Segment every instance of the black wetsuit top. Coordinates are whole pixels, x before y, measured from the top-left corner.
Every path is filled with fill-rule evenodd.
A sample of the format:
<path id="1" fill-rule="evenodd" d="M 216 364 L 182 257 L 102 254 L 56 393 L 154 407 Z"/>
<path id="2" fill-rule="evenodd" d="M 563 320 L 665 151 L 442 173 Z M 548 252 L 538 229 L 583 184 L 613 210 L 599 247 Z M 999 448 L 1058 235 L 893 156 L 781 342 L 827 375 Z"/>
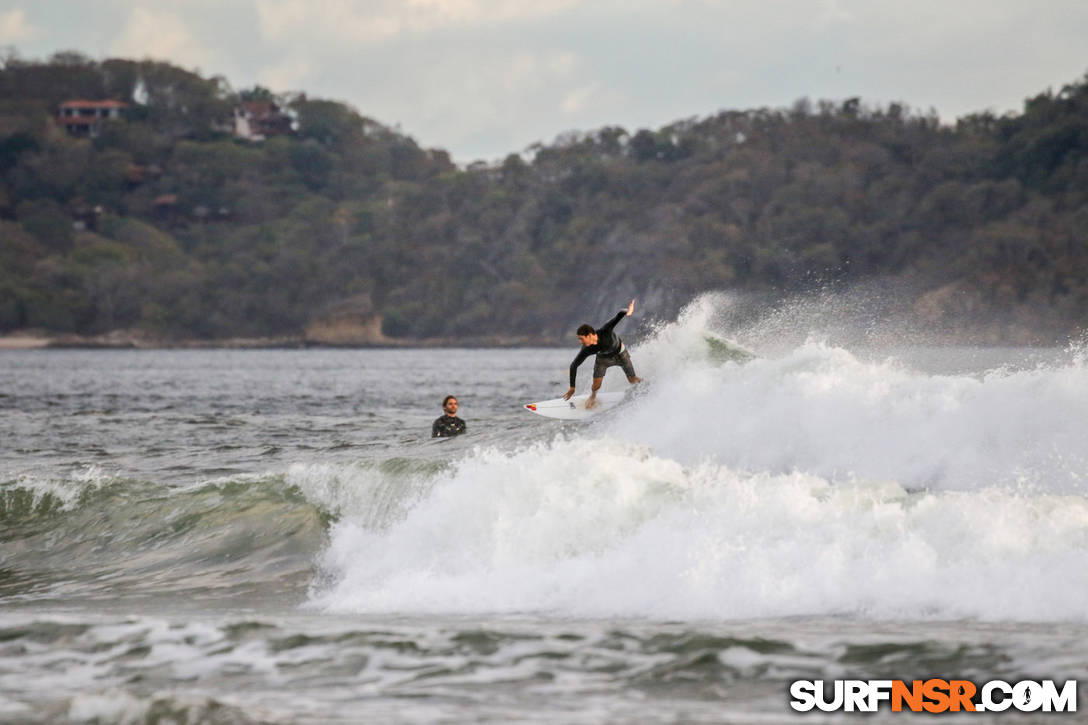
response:
<path id="1" fill-rule="evenodd" d="M 432 437 L 452 437 L 466 432 L 467 428 L 465 421 L 456 416 L 450 416 L 444 414 L 435 420 L 432 426 Z"/>
<path id="2" fill-rule="evenodd" d="M 582 347 L 570 367 L 570 387 L 575 387 L 577 368 L 591 355 L 595 354 L 599 357 L 612 357 L 618 355 L 624 347 L 622 341 L 613 331 L 614 326 L 626 316 L 626 310 L 621 310 L 615 317 L 596 330 L 598 340 L 596 344 Z"/>

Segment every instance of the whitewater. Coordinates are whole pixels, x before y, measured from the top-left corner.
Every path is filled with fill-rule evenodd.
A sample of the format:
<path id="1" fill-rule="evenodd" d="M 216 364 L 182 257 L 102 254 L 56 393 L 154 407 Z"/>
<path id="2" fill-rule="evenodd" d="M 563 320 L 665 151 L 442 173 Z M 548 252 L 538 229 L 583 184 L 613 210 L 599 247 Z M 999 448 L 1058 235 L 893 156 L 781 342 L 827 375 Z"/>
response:
<path id="1" fill-rule="evenodd" d="M 582 424 L 545 420 L 520 410 L 520 404 L 561 394 L 575 349 L 478 350 L 0 351 L 0 524 L 0 722 L 184 722 L 527 721 L 793 722 L 785 697 L 789 680 L 812 675 L 1088 678 L 1088 362 L 1084 348 L 1022 349 L 873 344 L 789 318 L 733 323 L 728 297 L 708 296 L 695 301 L 676 319 L 621 332 L 645 383 L 631 389 L 625 403 Z M 446 442 L 426 438 L 444 394 L 458 395 L 470 433 Z M 616 372 L 604 389 L 628 389 Z"/>
<path id="2" fill-rule="evenodd" d="M 333 585 L 315 592 L 312 605 L 333 611 L 542 612 L 591 617 L 726 618 L 809 614 L 1042 620 L 1084 617 L 1088 577 L 1067 574 L 1088 569 L 1088 381 L 1082 354 L 1055 366 L 986 370 L 976 374 L 929 374 L 890 358 L 869 363 L 820 341 L 808 341 L 781 358 L 719 363 L 709 358 L 705 337 L 710 313 L 704 302 L 639 349 L 639 361 L 651 383 L 617 414 L 512 450 L 478 447 L 436 477 L 405 488 L 415 504 L 385 520 L 368 520 L 369 506 L 345 507 L 321 562 Z M 311 486 L 307 470 L 292 472 L 303 491 Z"/>

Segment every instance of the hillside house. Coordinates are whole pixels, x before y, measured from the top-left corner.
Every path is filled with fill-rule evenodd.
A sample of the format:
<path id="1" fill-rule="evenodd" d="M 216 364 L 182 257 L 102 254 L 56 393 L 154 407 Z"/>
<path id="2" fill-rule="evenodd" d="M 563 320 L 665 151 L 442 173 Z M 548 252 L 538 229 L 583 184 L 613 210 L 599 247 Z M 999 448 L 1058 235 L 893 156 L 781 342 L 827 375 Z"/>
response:
<path id="1" fill-rule="evenodd" d="M 123 102 L 111 100 L 96 101 L 84 100 L 71 100 L 60 104 L 57 121 L 69 134 L 76 136 L 97 137 L 103 123 L 111 119 L 120 119 L 124 109 L 128 108 L 129 104 Z"/>
<path id="2" fill-rule="evenodd" d="M 248 140 L 260 141 L 270 136 L 288 134 L 293 131 L 293 118 L 273 101 L 244 101 L 234 110 L 234 133 L 236 137 Z"/>

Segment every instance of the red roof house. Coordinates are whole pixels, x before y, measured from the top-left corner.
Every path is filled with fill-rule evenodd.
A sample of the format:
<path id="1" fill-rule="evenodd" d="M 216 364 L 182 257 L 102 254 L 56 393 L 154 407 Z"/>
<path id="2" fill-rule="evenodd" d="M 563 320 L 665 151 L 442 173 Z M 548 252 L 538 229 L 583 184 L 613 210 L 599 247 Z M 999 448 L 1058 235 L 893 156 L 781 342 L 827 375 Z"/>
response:
<path id="1" fill-rule="evenodd" d="M 130 106 L 126 103 L 113 100 L 92 101 L 88 100 L 71 100 L 60 104 L 57 122 L 67 130 L 71 135 L 96 137 L 104 121 L 111 119 L 120 119 L 122 111 Z"/>

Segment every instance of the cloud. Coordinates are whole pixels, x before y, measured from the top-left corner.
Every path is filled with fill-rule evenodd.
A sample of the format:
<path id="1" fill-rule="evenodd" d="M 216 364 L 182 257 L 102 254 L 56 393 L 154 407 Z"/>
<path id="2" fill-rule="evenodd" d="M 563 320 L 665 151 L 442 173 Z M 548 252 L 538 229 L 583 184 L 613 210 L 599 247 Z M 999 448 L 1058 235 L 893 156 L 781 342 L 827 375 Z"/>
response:
<path id="1" fill-rule="evenodd" d="M 34 37 L 38 33 L 37 29 L 29 24 L 26 19 L 25 11 L 19 7 L 0 15 L 0 43 L 10 43 L 28 40 Z"/>
<path id="2" fill-rule="evenodd" d="M 1015 0 L 918 0 L 914 3 L 874 3 L 869 0 L 782 0 L 768 4 L 727 0 L 111 0 L 74 5 L 67 0 L 0 0 L 0 45 L 18 44 L 20 51 L 45 57 L 59 49 L 78 49 L 93 55 L 150 56 L 226 77 L 239 88 L 259 83 L 276 91 L 301 90 L 312 96 L 345 101 L 383 123 L 398 124 L 425 145 L 448 148 L 459 160 L 497 156 L 572 129 L 657 127 L 676 120 L 727 108 L 783 107 L 799 97 L 838 99 L 859 96 L 868 103 L 905 102 L 915 108 L 936 108 L 944 119 L 990 107 L 999 112 L 1019 107 L 1024 97 L 1075 78 L 1085 70 L 1083 41 L 1088 31 L 1088 4 L 1081 0 L 1052 0 L 1038 5 Z"/>
<path id="3" fill-rule="evenodd" d="M 282 92 L 292 90 L 306 90 L 302 87 L 312 71 L 312 64 L 304 57 L 297 55 L 292 55 L 270 66 L 264 67 L 258 74 L 259 83 L 275 92 Z"/>
<path id="4" fill-rule="evenodd" d="M 505 94 L 520 92 L 536 92 L 538 87 L 556 79 L 564 79 L 570 77 L 579 68 L 579 59 L 574 53 L 559 51 L 533 53 L 522 50 L 506 56 L 500 49 L 489 54 L 489 60 L 466 59 L 465 65 L 456 71 L 457 76 L 466 77 L 474 73 L 487 80 L 487 85 Z"/>
<path id="5" fill-rule="evenodd" d="M 174 12 L 150 10 L 142 7 L 134 7 L 121 33 L 113 42 L 110 51 L 117 55 L 136 58 L 149 57 L 168 60 L 189 67 L 199 67 L 215 72 L 216 55 L 197 41 L 182 18 Z"/>
<path id="6" fill-rule="evenodd" d="M 817 26 L 823 28 L 841 24 L 851 24 L 857 19 L 853 12 L 846 8 L 837 0 L 823 0 L 818 5 Z"/>
<path id="7" fill-rule="evenodd" d="M 587 105 L 598 92 L 598 84 L 594 83 L 574 90 L 567 94 L 562 100 L 560 104 L 560 108 L 564 114 L 575 114 L 584 110 Z"/>
<path id="8" fill-rule="evenodd" d="M 402 69 L 402 84 L 393 87 L 372 78 L 366 107 L 378 117 L 390 121 L 411 120 L 410 133 L 419 134 L 424 143 L 434 143 L 435 139 L 485 139 L 494 147 L 510 151 L 524 144 L 523 134 L 528 133 L 537 138 L 554 135 L 550 119 L 571 93 L 570 89 L 586 82 L 579 79 L 583 69 L 578 56 L 563 50 L 534 52 L 477 47 L 459 54 L 425 58 L 424 62 Z M 571 98 L 570 103 L 584 103 L 586 99 Z M 479 153 L 475 147 L 468 154 Z"/>
<path id="9" fill-rule="evenodd" d="M 576 0 L 537 0 L 531 3 L 513 0 L 256 0 L 260 29 L 265 40 L 286 41 L 300 34 L 319 32 L 323 37 L 362 43 L 376 43 L 407 35 L 424 34 L 439 30 L 458 29 L 528 21 L 554 15 L 576 5 Z"/>

